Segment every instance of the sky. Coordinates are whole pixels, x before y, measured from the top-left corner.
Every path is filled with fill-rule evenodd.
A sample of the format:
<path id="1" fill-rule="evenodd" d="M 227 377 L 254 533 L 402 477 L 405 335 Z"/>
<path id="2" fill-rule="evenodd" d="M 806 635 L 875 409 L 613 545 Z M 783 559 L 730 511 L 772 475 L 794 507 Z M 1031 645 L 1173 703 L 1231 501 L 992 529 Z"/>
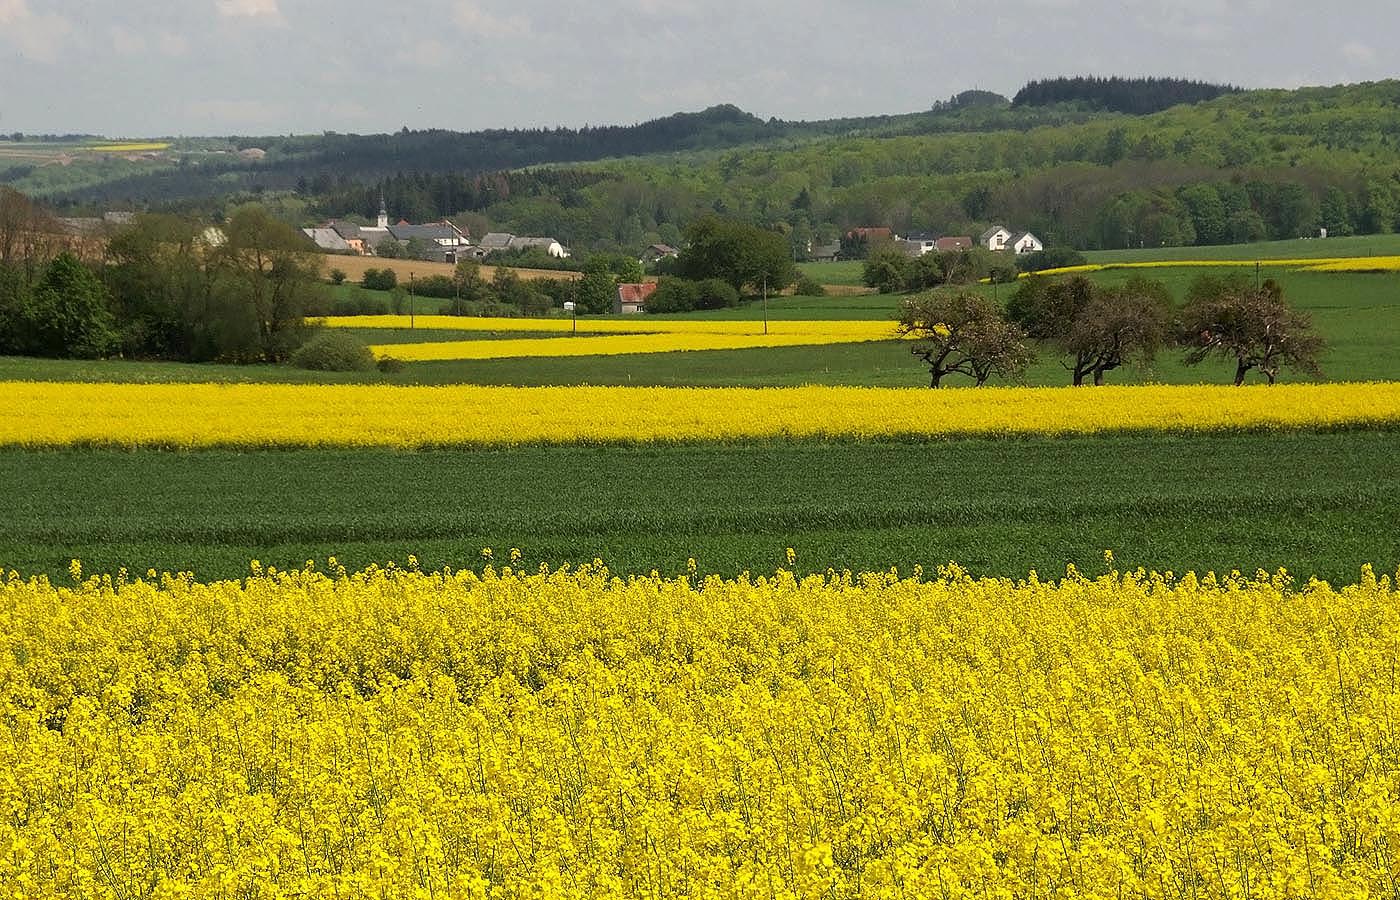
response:
<path id="1" fill-rule="evenodd" d="M 1392 0 L 1354 0 L 1343 14 L 1296 0 L 1018 0 L 1011 2 L 956 0 L 608 0 L 592 4 L 507 0 L 0 0 L 0 132 L 90 133 L 116 137 L 394 131 L 402 127 L 458 129 L 626 124 L 730 102 L 763 117 L 810 119 L 918 111 L 969 87 L 1011 94 L 1030 79 L 1075 74 L 1173 75 L 1254 87 L 1289 87 L 1375 80 L 1400 75 L 1387 41 L 1400 33 L 1400 4 Z"/>

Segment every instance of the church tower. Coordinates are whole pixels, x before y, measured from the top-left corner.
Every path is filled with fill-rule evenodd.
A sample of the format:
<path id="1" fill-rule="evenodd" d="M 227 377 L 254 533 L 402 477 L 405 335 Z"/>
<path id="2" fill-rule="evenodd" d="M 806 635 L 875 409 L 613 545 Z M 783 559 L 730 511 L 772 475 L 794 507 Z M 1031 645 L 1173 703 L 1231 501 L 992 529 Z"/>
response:
<path id="1" fill-rule="evenodd" d="M 381 202 L 377 222 L 377 226 L 382 229 L 387 228 L 389 223 L 387 208 L 382 191 L 381 192 Z"/>

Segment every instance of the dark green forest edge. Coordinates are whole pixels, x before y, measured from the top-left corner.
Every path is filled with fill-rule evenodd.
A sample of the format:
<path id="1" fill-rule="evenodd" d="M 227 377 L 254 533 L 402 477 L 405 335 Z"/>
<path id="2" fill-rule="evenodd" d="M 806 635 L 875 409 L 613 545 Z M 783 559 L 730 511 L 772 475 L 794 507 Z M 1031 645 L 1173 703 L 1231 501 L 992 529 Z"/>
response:
<path id="1" fill-rule="evenodd" d="M 1027 85 L 1012 101 L 987 92 L 966 92 L 919 114 L 807 123 L 762 120 L 729 106 L 628 127 L 463 133 L 403 131 L 393 135 L 229 139 L 229 146 L 266 149 L 262 163 L 217 162 L 193 153 L 150 165 L 120 161 L 0 172 L 0 181 L 63 209 L 166 208 L 214 215 L 255 197 L 297 225 L 333 216 L 372 217 L 382 191 L 394 216 L 419 221 L 450 216 L 478 235 L 489 229 L 553 236 L 579 251 L 635 251 L 653 241 L 675 244 L 688 223 L 713 212 L 784 233 L 799 259 L 808 249 L 863 224 L 974 235 L 990 223 L 1033 230 L 1051 245 L 1085 249 L 1219 244 L 1260 240 L 1395 231 L 1400 217 L 1400 81 L 1300 90 L 1241 91 L 1168 79 L 1059 79 Z"/>

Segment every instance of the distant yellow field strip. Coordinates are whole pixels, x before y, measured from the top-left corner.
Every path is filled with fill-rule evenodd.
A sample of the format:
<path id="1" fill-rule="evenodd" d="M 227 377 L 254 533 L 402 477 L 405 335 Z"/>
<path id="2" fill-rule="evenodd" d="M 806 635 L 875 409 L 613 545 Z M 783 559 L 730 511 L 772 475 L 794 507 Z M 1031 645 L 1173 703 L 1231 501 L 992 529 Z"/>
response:
<path id="1" fill-rule="evenodd" d="M 150 152 L 168 149 L 170 145 L 168 142 L 127 142 L 125 143 L 99 144 L 85 148 L 94 152 L 109 153 Z"/>
<path id="2" fill-rule="evenodd" d="M 776 333 L 752 335 L 693 333 L 586 335 L 574 339 L 558 338 L 535 338 L 387 344 L 372 346 L 371 350 L 379 357 L 389 356 L 408 361 L 491 359 L 519 357 L 556 357 L 662 353 L 686 351 L 727 350 L 841 343 L 894 338 L 893 327 L 887 324 L 879 334 L 859 337 L 834 333 Z"/>
<path id="3" fill-rule="evenodd" d="M 694 334 L 762 336 L 765 326 L 759 320 L 681 320 L 641 317 L 630 319 L 579 319 L 576 324 L 569 318 L 510 318 L 431 315 L 414 317 L 413 328 L 431 330 L 570 333 L 576 330 L 579 334 Z M 891 320 L 779 320 L 769 322 L 767 330 L 769 335 L 824 335 L 845 337 L 851 340 L 889 339 L 893 334 L 894 324 Z M 401 330 L 410 329 L 410 317 L 405 315 L 329 317 L 318 321 L 329 327 Z"/>
<path id="4" fill-rule="evenodd" d="M 1020 276 L 1082 274 L 1114 270 L 1175 268 L 1252 268 L 1259 266 L 1266 268 L 1299 268 L 1305 271 L 1326 272 L 1353 272 L 1400 271 L 1400 256 L 1360 257 L 1220 260 L 1165 260 L 1134 262 L 1088 264 L 1049 269 L 1034 273 L 1024 273 Z"/>
<path id="5" fill-rule="evenodd" d="M 0 382 L 0 446 L 300 447 L 305 446 L 415 448 L 433 446 L 697 441 L 772 438 L 858 438 L 975 435 L 1061 435 L 1127 431 L 1193 432 L 1244 429 L 1316 429 L 1358 427 L 1400 427 L 1400 383 L 1255 386 L 1130 386 L 1097 388 L 897 389 L 836 387 L 766 388 L 489 387 L 453 386 L 179 384 L 124 384 Z"/>

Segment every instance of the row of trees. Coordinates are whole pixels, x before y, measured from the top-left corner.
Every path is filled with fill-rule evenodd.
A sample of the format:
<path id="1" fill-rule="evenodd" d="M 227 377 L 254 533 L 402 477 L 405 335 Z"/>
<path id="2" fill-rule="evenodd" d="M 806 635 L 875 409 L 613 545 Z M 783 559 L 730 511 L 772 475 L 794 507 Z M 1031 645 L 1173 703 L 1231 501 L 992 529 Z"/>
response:
<path id="1" fill-rule="evenodd" d="M 1108 373 L 1129 364 L 1149 365 L 1166 346 L 1182 347 L 1188 366 L 1219 357 L 1235 364 L 1235 385 L 1243 384 L 1249 372 L 1257 369 L 1272 385 L 1284 367 L 1320 376 L 1319 360 L 1326 344 L 1313 330 L 1309 317 L 1288 305 L 1278 284 L 1267 280 L 1257 287 L 1237 278 L 1202 277 L 1192 284 L 1184 307 L 1176 310 L 1169 290 L 1162 283 L 1137 277 L 1120 286 L 1103 286 L 1079 276 L 1062 279 L 1030 278 L 1012 295 L 1005 310 L 981 294 L 967 290 L 939 290 L 908 299 L 902 307 L 898 329 L 917 340 L 910 351 L 929 367 L 932 387 L 939 387 L 946 376 L 960 373 L 980 386 L 993 376 L 1011 380 L 1020 378 L 1036 358 L 1031 341 L 1059 356 L 1074 385 L 1103 384 Z"/>
<path id="2" fill-rule="evenodd" d="M 0 354 L 93 358 L 113 355 L 184 360 L 284 361 L 310 334 L 303 320 L 308 309 L 325 305 L 326 289 L 321 276 L 323 257 L 310 249 L 303 235 L 254 206 L 237 210 L 217 232 L 194 220 L 168 216 L 145 216 L 114 234 L 104 250 L 67 236 L 57 225 L 32 214 L 22 235 L 10 235 L 0 226 Z M 24 205 L 0 191 L 0 211 L 21 209 Z"/>

